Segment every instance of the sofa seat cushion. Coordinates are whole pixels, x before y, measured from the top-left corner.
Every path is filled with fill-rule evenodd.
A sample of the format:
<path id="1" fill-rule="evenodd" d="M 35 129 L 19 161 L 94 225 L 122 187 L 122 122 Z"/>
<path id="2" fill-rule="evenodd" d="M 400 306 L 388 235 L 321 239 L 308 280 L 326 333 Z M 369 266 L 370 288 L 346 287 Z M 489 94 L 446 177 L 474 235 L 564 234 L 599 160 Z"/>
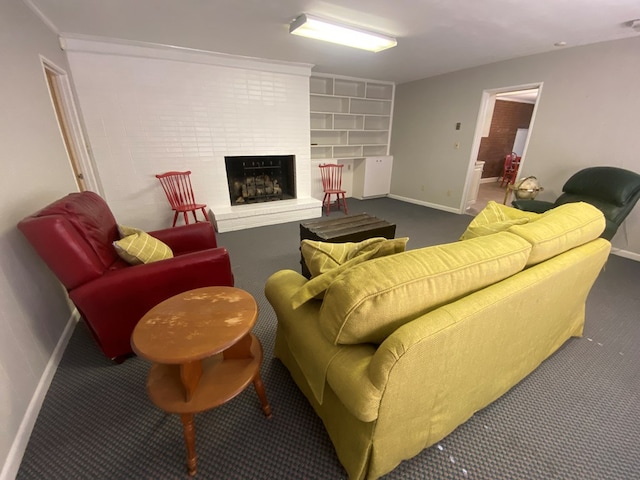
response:
<path id="1" fill-rule="evenodd" d="M 470 223 L 465 231 L 459 239 L 463 240 L 491 234 L 506 230 L 512 226 L 524 224 L 537 219 L 540 215 L 537 213 L 525 211 L 503 205 L 493 201 L 489 201 L 484 209 L 479 212 Z"/>
<path id="2" fill-rule="evenodd" d="M 606 222 L 603 214 L 599 209 L 585 202 L 563 204 L 546 212 L 534 221 L 527 224 L 511 226 L 507 231 L 517 235 L 531 244 L 532 250 L 526 266 L 535 265 L 559 254 L 598 238 L 604 230 Z"/>
<path id="3" fill-rule="evenodd" d="M 439 306 L 508 277 L 523 269 L 531 252 L 531 245 L 526 241 L 505 231 L 494 235 L 475 238 L 466 241 L 423 248 L 365 262 L 340 275 L 328 288 L 320 312 L 319 322 L 324 335 L 334 344 L 380 343 L 400 326 Z"/>

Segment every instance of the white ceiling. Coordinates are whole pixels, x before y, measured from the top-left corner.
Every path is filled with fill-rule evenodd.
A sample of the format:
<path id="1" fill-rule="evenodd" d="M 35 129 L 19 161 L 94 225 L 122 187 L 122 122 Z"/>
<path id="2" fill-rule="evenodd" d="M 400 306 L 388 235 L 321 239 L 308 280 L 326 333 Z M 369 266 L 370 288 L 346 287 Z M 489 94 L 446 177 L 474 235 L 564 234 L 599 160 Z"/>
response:
<path id="1" fill-rule="evenodd" d="M 323 0 L 23 0 L 47 22 L 57 33 L 94 36 L 171 45 L 253 57 L 315 64 L 314 71 L 401 83 L 511 58 L 604 41 L 639 36 L 629 25 L 631 21 L 640 17 L 640 0 Z M 301 13 L 309 13 L 394 36 L 398 39 L 398 47 L 377 53 L 372 53 L 288 34 L 289 23 Z M 555 42 L 566 42 L 566 47 L 554 47 Z"/>

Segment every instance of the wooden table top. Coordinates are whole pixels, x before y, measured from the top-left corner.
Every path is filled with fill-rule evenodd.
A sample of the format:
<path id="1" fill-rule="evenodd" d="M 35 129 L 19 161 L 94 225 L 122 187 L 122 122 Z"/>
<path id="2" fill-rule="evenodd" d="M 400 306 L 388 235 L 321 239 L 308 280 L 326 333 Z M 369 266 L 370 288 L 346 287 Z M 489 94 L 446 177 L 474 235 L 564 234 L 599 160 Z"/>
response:
<path id="1" fill-rule="evenodd" d="M 363 232 L 392 226 L 395 227 L 395 225 L 366 213 L 360 214 L 328 219 L 313 220 L 301 223 L 300 226 L 301 230 L 305 229 L 323 239 L 329 239 L 335 237 L 351 235 L 355 233 Z"/>
<path id="2" fill-rule="evenodd" d="M 254 298 L 246 291 L 232 287 L 215 286 L 197 289 L 181 293 L 162 302 L 150 310 L 138 323 L 133 332 L 131 342 L 134 351 L 139 355 L 156 363 L 169 364 L 181 364 L 209 357 L 223 351 L 234 344 L 251 330 L 258 316 L 258 308 Z"/>

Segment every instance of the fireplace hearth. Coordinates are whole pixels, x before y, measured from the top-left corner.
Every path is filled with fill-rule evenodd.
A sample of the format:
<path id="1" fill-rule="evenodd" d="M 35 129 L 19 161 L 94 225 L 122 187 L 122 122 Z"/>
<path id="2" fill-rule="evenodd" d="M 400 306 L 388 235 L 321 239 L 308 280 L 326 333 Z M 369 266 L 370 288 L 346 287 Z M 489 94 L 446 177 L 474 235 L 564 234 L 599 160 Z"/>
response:
<path id="1" fill-rule="evenodd" d="M 225 163 L 231 206 L 291 199 L 296 199 L 295 178 L 295 155 L 267 155 L 265 156 L 225 156 Z"/>

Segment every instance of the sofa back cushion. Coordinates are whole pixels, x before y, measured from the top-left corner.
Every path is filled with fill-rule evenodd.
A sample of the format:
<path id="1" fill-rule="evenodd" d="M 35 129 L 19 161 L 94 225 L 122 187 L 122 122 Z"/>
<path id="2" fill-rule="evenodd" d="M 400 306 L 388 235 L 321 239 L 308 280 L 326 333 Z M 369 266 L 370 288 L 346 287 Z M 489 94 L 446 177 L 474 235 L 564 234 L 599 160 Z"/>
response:
<path id="1" fill-rule="evenodd" d="M 119 238 L 116 221 L 107 204 L 100 196 L 92 192 L 82 192 L 69 194 L 21 221 L 18 226 L 40 256 L 68 290 L 72 289 L 101 275 L 119 260 L 112 243 Z"/>
<path id="2" fill-rule="evenodd" d="M 506 231 L 517 235 L 531 244 L 532 250 L 526 266 L 534 265 L 599 237 L 605 227 L 605 220 L 601 210 L 587 203 L 579 202 L 561 205 L 546 212 L 527 224 L 512 226 Z"/>
<path id="3" fill-rule="evenodd" d="M 530 243 L 505 231 L 490 236 L 474 238 L 466 241 L 423 248 L 376 259 L 365 262 L 347 271 L 336 279 L 326 291 L 319 318 L 320 327 L 329 340 L 335 344 L 380 343 L 400 326 L 431 310 L 510 276 L 523 269 L 531 251 Z"/>
<path id="4" fill-rule="evenodd" d="M 485 207 L 475 216 L 461 236 L 459 240 L 464 240 L 508 230 L 511 226 L 524 224 L 537 219 L 541 215 L 533 212 L 524 211 L 498 203 L 494 201 L 489 201 Z"/>

